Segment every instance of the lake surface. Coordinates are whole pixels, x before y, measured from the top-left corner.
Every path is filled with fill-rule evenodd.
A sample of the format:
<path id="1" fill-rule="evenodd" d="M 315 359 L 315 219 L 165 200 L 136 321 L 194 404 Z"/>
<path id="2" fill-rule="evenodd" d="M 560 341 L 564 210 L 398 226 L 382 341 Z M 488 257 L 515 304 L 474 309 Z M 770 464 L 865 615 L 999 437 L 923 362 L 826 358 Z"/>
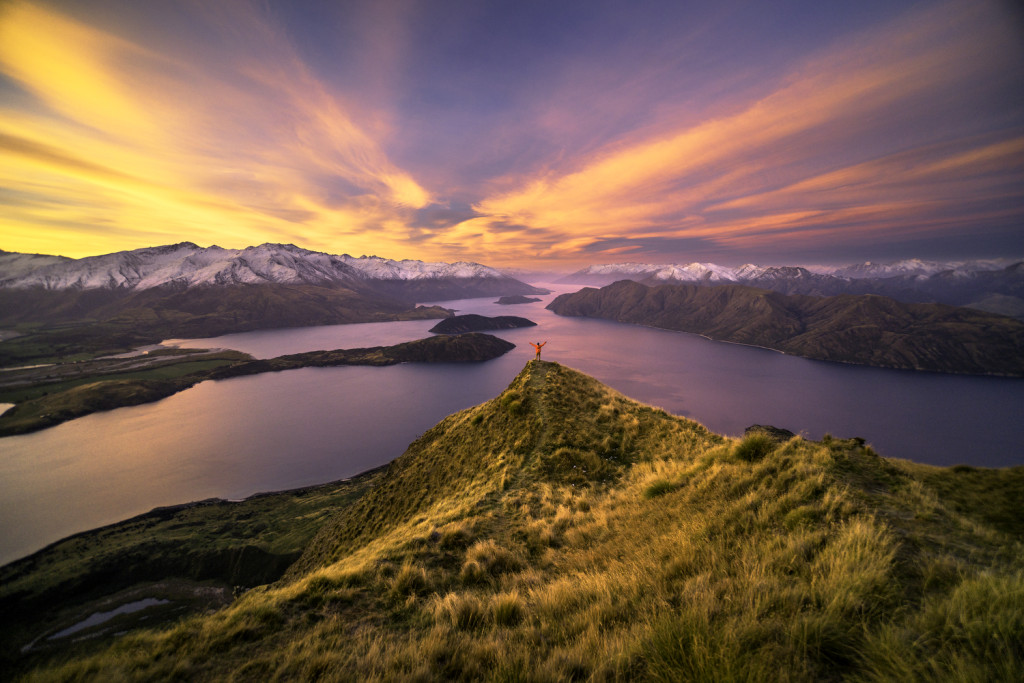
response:
<path id="1" fill-rule="evenodd" d="M 529 341 L 548 340 L 543 356 L 588 373 L 630 397 L 700 421 L 716 432 L 737 436 L 751 423 L 772 424 L 817 439 L 827 432 L 840 437 L 862 436 L 883 455 L 942 465 L 962 463 L 988 467 L 1024 464 L 1024 380 L 960 376 L 876 369 L 806 360 L 762 349 L 706 340 L 698 336 L 597 320 L 558 317 L 543 308 L 555 295 L 547 295 L 538 303 L 499 307 L 490 298 L 438 303 L 465 313 L 526 316 L 540 326 L 493 333 L 517 344 L 517 348 L 499 359 L 479 364 L 409 364 L 387 367 L 310 368 L 205 383 L 155 403 L 91 415 L 37 433 L 0 439 L 0 563 L 15 559 L 69 534 L 124 519 L 156 507 L 213 497 L 229 499 L 345 478 L 398 457 L 409 443 L 448 414 L 490 399 L 502 391 L 534 354 Z M 437 321 L 409 321 L 251 332 L 202 340 L 172 340 L 174 345 L 194 348 L 225 347 L 265 357 L 314 350 L 392 344 L 424 337 Z"/>

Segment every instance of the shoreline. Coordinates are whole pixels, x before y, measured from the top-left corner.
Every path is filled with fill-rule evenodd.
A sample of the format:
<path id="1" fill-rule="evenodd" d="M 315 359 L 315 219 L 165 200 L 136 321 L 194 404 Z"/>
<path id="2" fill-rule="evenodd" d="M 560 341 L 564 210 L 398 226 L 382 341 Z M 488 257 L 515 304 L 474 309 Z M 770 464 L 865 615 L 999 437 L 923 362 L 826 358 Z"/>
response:
<path id="1" fill-rule="evenodd" d="M 891 371 L 972 377 L 1015 379 L 1024 379 L 1024 374 L 1018 374 L 987 372 L 972 372 L 948 370 L 941 370 L 861 363 L 832 359 L 818 358 L 789 352 L 766 346 L 712 337 L 698 332 L 668 328 L 634 322 L 618 320 L 599 316 L 574 315 L 554 314 L 564 317 L 592 319 L 668 332 L 693 335 L 713 342 L 722 343 L 764 350 L 795 358 L 824 363 L 831 363 L 858 368 L 870 368 Z"/>
<path id="2" fill-rule="evenodd" d="M 454 362 L 471 363 L 492 360 L 516 348 L 511 342 L 483 333 L 472 332 L 458 335 L 438 335 L 391 345 L 289 354 L 263 360 L 232 351 L 233 358 L 218 359 L 219 354 L 187 354 L 151 370 L 172 369 L 192 362 L 203 363 L 205 358 L 218 366 L 162 377 L 130 377 L 130 371 L 79 377 L 75 386 L 52 394 L 45 392 L 20 402 L 0 416 L 0 438 L 34 432 L 94 413 L 154 402 L 188 389 L 202 382 L 310 367 L 362 366 L 385 366 L 408 362 L 437 363 Z M 32 387 L 46 387 L 45 382 Z"/>
<path id="3" fill-rule="evenodd" d="M 53 550 L 62 544 L 98 533 L 113 531 L 121 527 L 148 520 L 161 520 L 169 518 L 181 511 L 200 507 L 229 506 L 239 505 L 255 500 L 277 496 L 300 495 L 323 489 L 333 488 L 343 485 L 354 485 L 381 473 L 391 465 L 393 461 L 362 471 L 351 476 L 327 482 L 285 489 L 257 492 L 240 499 L 225 499 L 216 497 L 157 507 L 121 520 L 73 533 L 51 542 L 28 554 L 0 565 L 0 570 L 8 569 L 23 563 L 32 563 L 40 556 Z"/>

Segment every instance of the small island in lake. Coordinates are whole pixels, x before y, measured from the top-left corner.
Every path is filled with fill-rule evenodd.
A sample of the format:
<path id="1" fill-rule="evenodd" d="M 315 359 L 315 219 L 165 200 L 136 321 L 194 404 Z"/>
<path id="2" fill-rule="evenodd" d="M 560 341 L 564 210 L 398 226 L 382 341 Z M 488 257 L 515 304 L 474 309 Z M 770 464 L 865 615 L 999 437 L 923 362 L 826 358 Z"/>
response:
<path id="1" fill-rule="evenodd" d="M 428 331 L 437 334 L 446 334 L 450 335 L 493 330 L 509 329 L 536 326 L 536 323 L 525 318 L 514 316 L 499 316 L 491 317 L 474 314 L 466 314 L 453 316 L 442 320 Z"/>
<path id="2" fill-rule="evenodd" d="M 512 295 L 508 296 L 502 296 L 494 303 L 502 305 L 512 305 L 539 302 L 542 300 L 534 297 L 528 297 L 521 295 Z"/>

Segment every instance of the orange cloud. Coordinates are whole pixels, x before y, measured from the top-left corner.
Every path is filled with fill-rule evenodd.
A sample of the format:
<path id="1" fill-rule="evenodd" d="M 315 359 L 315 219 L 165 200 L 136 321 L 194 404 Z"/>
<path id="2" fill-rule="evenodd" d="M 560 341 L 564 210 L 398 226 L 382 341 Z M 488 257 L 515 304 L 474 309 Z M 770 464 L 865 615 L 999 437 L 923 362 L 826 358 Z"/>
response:
<path id="1" fill-rule="evenodd" d="M 868 219 L 915 224 L 978 192 L 996 197 L 1020 177 L 1020 140 L 966 141 L 977 146 L 934 160 L 935 150 L 926 149 L 884 162 L 865 162 L 822 173 L 813 165 L 821 147 L 856 149 L 859 134 L 871 134 L 881 120 L 914 108 L 959 84 L 965 87 L 988 72 L 992 56 L 1010 40 L 984 11 L 966 4 L 953 3 L 912 13 L 886 30 L 859 36 L 812 59 L 783 79 L 773 92 L 721 116 L 675 130 L 667 120 L 658 133 L 641 140 L 607 145 L 565 172 L 522 178 L 517 189 L 479 200 L 473 208 L 485 217 L 470 222 L 476 233 L 490 220 L 528 225 L 553 236 L 544 257 L 580 260 L 579 247 L 617 238 L 699 237 L 722 243 L 756 243 L 769 234 L 799 235 L 795 227 L 817 226 L 816 237 L 863 229 Z M 493 235 L 486 247 L 497 254 L 505 245 L 515 248 L 503 235 Z M 964 179 L 964 170 L 986 168 Z M 906 202 L 896 199 L 912 187 Z M 954 194 L 942 183 L 956 185 Z M 913 163 L 898 170 L 899 161 Z"/>
<path id="2" fill-rule="evenodd" d="M 731 247 L 816 239 L 840 243 L 964 226 L 985 217 L 1009 221 L 1024 180 L 1022 131 L 954 125 L 937 133 L 915 133 L 916 122 L 930 123 L 929 109 L 972 92 L 1012 68 L 1019 45 L 988 2 L 955 1 L 921 5 L 885 28 L 872 27 L 814 54 L 774 80 L 736 90 L 751 74 L 732 73 L 726 86 L 693 79 L 708 99 L 681 91 L 665 97 L 663 91 L 682 87 L 676 66 L 661 64 L 619 89 L 589 71 L 591 50 L 574 56 L 559 97 L 517 102 L 515 124 L 495 126 L 493 143 L 476 158 L 456 158 L 452 149 L 438 150 L 438 162 L 455 168 L 431 176 L 432 190 L 393 160 L 386 150 L 402 149 L 421 164 L 426 146 L 388 147 L 402 134 L 398 111 L 380 103 L 399 98 L 407 63 L 413 28 L 403 8 L 370 5 L 370 30 L 359 78 L 365 100 L 356 101 L 316 75 L 266 9 L 244 0 L 186 4 L 177 18 L 200 29 L 194 34 L 147 25 L 144 40 L 126 28 L 105 28 L 26 0 L 0 4 L 0 72 L 30 95 L 0 103 L 0 248 L 76 256 L 183 240 L 234 247 L 266 241 L 291 241 L 314 249 L 504 264 L 590 260 L 634 250 L 644 241 L 692 239 Z M 517 132 L 530 126 L 545 130 L 551 151 L 516 155 Z M 445 203 L 436 187 L 447 184 L 458 188 L 449 214 L 471 217 L 453 226 L 422 217 Z M 626 131 L 588 114 L 588 107 L 617 113 L 643 111 Z M 474 168 L 486 168 L 477 181 L 465 182 Z M 573 143 L 560 148 L 557 140 L 573 131 Z M 511 157 L 497 172 L 499 151 Z"/>
<path id="3" fill-rule="evenodd" d="M 0 107 L 0 183 L 17 199 L 1 218 L 6 248 L 81 255 L 183 239 L 238 247 L 262 241 L 298 241 L 305 246 L 400 255 L 405 250 L 405 214 L 432 202 L 431 195 L 409 174 L 391 163 L 380 145 L 347 115 L 345 104 L 313 76 L 286 41 L 251 8 L 243 4 L 213 11 L 203 19 L 221 22 L 213 29 L 239 32 L 258 42 L 249 52 L 233 42 L 213 64 L 183 47 L 176 51 L 143 46 L 29 2 L 11 2 L 0 11 L 0 70 L 38 98 L 35 109 Z"/>

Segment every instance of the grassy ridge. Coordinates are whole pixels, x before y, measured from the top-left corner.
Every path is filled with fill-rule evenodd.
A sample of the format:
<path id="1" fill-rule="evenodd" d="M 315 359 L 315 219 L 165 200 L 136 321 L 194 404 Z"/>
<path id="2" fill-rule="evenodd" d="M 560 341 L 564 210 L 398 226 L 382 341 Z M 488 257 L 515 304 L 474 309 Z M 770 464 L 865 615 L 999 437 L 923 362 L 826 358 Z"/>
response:
<path id="1" fill-rule="evenodd" d="M 64 662 L 56 657 L 29 678 L 317 680 L 472 679 L 509 680 L 1020 680 L 1024 671 L 1024 558 L 1019 514 L 1008 503 L 1020 492 L 1021 470 L 931 469 L 879 457 L 860 439 L 779 440 L 760 432 L 735 441 L 711 433 L 698 424 L 631 401 L 586 376 L 553 363 L 532 361 L 500 397 L 445 419 L 391 465 L 376 487 L 322 526 L 300 560 L 274 585 L 248 592 L 228 608 L 160 630 L 137 631 Z"/>

